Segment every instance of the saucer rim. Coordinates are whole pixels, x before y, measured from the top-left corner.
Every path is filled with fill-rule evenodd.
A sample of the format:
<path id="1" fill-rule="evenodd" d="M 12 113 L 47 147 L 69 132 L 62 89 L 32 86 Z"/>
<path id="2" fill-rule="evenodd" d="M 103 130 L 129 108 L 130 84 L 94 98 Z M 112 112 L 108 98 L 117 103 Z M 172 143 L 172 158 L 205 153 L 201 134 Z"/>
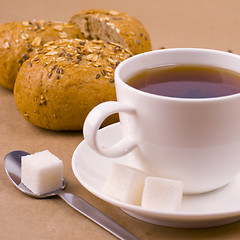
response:
<path id="1" fill-rule="evenodd" d="M 119 201 L 108 196 L 103 193 L 98 191 L 86 182 L 84 178 L 80 175 L 77 169 L 77 163 L 78 159 L 77 156 L 80 150 L 86 145 L 93 151 L 84 139 L 77 147 L 74 152 L 72 156 L 72 169 L 75 176 L 81 185 L 90 192 L 94 195 L 103 200 L 123 210 L 137 214 L 145 217 L 162 220 L 163 219 L 169 221 L 173 220 L 176 221 L 205 221 L 205 220 L 209 221 L 239 217 L 240 217 L 240 206 L 239 210 L 235 210 L 218 212 L 211 212 L 207 213 L 205 212 L 201 213 L 197 212 L 188 212 L 184 211 L 178 212 L 160 211 L 156 211 L 144 208 L 140 206 L 130 204 Z M 103 135 L 107 128 L 118 128 L 120 125 L 119 121 L 118 123 L 112 124 L 99 130 Z M 112 162 L 110 158 L 109 164 Z M 96 152 L 95 153 L 96 155 L 100 155 Z M 238 180 L 233 180 L 236 181 Z M 204 193 L 207 194 L 209 193 Z M 201 195 L 203 194 L 198 194 Z"/>

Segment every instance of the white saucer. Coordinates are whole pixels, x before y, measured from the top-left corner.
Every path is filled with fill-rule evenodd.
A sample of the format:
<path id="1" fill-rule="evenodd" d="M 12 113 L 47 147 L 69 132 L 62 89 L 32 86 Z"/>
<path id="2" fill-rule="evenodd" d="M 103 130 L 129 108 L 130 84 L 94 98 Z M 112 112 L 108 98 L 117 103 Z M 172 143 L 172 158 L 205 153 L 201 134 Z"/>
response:
<path id="1" fill-rule="evenodd" d="M 103 194 L 102 189 L 112 161 L 120 162 L 128 165 L 132 165 L 131 153 L 123 157 L 114 159 L 103 157 L 90 148 L 86 142 L 87 141 L 82 141 L 76 149 L 73 155 L 72 164 L 73 172 L 78 180 L 88 191 L 107 202 L 120 208 L 130 215 L 143 221 L 164 226 L 186 228 L 195 228 L 219 226 L 231 223 L 240 220 L 240 176 L 223 188 L 209 193 L 197 195 L 189 195 L 183 197 L 182 205 L 179 211 L 174 213 L 158 211 L 153 211 L 145 209 L 139 206 L 123 203 Z M 110 145 L 117 141 L 121 138 L 121 128 L 119 123 L 100 129 L 99 138 L 104 145 Z"/>

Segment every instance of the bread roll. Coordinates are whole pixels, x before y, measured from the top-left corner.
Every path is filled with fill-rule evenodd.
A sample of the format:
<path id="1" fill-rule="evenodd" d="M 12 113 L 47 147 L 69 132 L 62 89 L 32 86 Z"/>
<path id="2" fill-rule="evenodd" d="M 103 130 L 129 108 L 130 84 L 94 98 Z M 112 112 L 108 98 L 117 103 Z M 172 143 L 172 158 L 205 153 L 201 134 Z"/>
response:
<path id="1" fill-rule="evenodd" d="M 86 38 L 91 39 L 100 39 L 107 42 L 114 42 L 118 43 L 127 48 L 134 54 L 145 52 L 151 50 L 151 44 L 149 36 L 146 30 L 140 21 L 133 17 L 125 13 L 113 10 L 90 9 L 81 11 L 75 14 L 71 17 L 70 22 L 80 28 Z"/>
<path id="2" fill-rule="evenodd" d="M 0 25 L 0 67 L 1 71 L 0 78 L 0 85 L 4 87 L 13 90 L 15 80 L 19 69 L 24 61 L 27 60 L 34 49 L 39 48 L 44 44 L 49 41 L 60 39 L 71 38 L 84 38 L 79 29 L 70 24 L 42 20 L 40 21 L 29 21 L 15 22 L 7 23 Z"/>
<path id="3" fill-rule="evenodd" d="M 100 40 L 92 40 L 92 41 L 76 39 L 69 40 L 65 39 L 47 43 L 40 49 L 36 51 L 32 57 L 23 63 L 17 77 L 14 90 L 15 100 L 20 113 L 30 122 L 40 127 L 55 130 L 82 130 L 84 120 L 91 109 L 102 102 L 110 100 L 116 100 L 115 86 L 114 81 L 114 69 L 120 62 L 130 57 L 132 52 L 115 43 L 106 43 Z M 109 120 L 108 124 L 117 120 L 116 117 Z"/>

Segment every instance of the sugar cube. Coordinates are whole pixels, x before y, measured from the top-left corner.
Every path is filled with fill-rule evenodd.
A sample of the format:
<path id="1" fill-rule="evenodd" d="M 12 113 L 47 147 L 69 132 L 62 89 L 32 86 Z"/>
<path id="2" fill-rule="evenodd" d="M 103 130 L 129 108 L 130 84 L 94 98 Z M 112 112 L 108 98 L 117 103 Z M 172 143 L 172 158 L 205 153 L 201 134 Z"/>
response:
<path id="1" fill-rule="evenodd" d="M 58 189 L 62 186 L 63 170 L 63 164 L 61 160 L 47 150 L 44 151 L 24 156 L 22 156 L 21 161 L 21 182 L 30 190 L 34 193 L 39 195 L 53 191 Z"/>
<path id="2" fill-rule="evenodd" d="M 112 197 L 120 201 L 131 204 L 140 205 L 141 205 L 142 194 L 144 185 L 144 181 L 147 175 L 147 174 L 139 170 L 121 164 L 115 163 L 113 163 L 110 170 L 109 175 L 108 175 L 103 188 L 103 192 L 107 195 Z"/>
<path id="3" fill-rule="evenodd" d="M 150 177 L 152 176 L 145 178 L 145 181 L 142 199 L 142 207 L 152 210 L 159 211 L 177 211 L 180 206 L 182 200 L 183 190 L 183 185 L 182 181 L 171 179 L 162 178 L 156 177 Z"/>

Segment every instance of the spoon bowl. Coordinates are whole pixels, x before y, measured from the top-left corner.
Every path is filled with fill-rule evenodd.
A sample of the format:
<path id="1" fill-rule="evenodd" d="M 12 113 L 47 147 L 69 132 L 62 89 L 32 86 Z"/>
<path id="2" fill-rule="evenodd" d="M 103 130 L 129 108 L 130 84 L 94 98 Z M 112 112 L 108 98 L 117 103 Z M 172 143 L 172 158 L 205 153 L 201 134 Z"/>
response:
<path id="1" fill-rule="evenodd" d="M 4 160 L 4 164 L 5 168 L 7 174 L 10 179 L 19 190 L 28 195 L 32 197 L 39 198 L 45 198 L 57 195 L 59 191 L 64 190 L 66 186 L 66 182 L 64 178 L 62 180 L 62 185 L 60 189 L 48 193 L 40 194 L 36 194 L 34 193 L 24 185 L 21 181 L 21 157 L 24 156 L 29 155 L 29 153 L 22 151 L 14 151 L 7 154 Z"/>
<path id="2" fill-rule="evenodd" d="M 32 197 L 39 198 L 45 198 L 53 196 L 58 196 L 63 199 L 66 203 L 82 214 L 90 219 L 120 239 L 125 240 L 139 240 L 138 238 L 117 223 L 96 208 L 84 200 L 78 197 L 71 193 L 65 192 L 64 191 L 66 184 L 64 177 L 62 180 L 62 184 L 61 188 L 52 192 L 41 194 L 39 195 L 34 193 L 25 186 L 21 181 L 21 157 L 24 156 L 29 155 L 29 153 L 22 151 L 14 151 L 9 153 L 5 156 L 4 161 L 5 170 L 9 178 L 12 182 L 19 190 L 28 195 Z"/>

